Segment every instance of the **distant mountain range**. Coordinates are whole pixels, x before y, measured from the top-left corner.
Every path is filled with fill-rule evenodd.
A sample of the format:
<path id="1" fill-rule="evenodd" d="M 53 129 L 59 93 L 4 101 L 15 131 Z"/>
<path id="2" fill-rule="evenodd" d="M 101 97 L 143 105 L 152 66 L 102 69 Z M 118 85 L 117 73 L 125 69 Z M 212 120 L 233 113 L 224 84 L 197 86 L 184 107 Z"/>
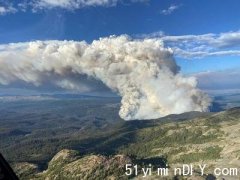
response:
<path id="1" fill-rule="evenodd" d="M 102 96 L 78 94 L 64 93 L 52 93 L 54 94 L 49 94 L 29 95 L 12 95 L 4 94 L 0 95 L 0 101 L 4 102 L 9 101 L 19 101 L 23 100 L 28 101 L 36 101 L 51 100 L 55 100 L 74 99 L 96 99 L 113 98 L 117 100 L 121 101 L 121 97 L 117 96 Z M 212 100 L 212 104 L 210 108 L 208 109 L 212 112 L 217 112 L 225 110 L 231 108 L 240 106 L 240 93 L 229 93 L 225 94 L 221 94 L 211 95 Z"/>

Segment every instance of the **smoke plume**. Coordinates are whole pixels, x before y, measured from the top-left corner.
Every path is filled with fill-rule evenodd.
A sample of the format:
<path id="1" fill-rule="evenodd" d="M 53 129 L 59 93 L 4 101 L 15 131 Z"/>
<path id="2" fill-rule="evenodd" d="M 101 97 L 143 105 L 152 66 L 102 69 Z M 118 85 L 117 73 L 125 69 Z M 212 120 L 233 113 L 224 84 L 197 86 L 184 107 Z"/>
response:
<path id="1" fill-rule="evenodd" d="M 20 43 L 0 45 L 0 84 L 7 85 L 20 81 L 32 84 L 36 86 L 40 86 L 46 83 L 50 83 L 65 89 L 75 89 L 84 88 L 85 84 L 78 80 L 78 77 L 85 76 L 89 76 L 101 81 L 113 91 L 117 92 L 122 98 L 119 114 L 124 120 L 141 119 L 149 119 L 158 118 L 170 114 L 191 111 L 207 111 L 210 103 L 208 96 L 196 88 L 197 84 L 196 79 L 192 77 L 184 77 L 179 73 L 179 69 L 173 57 L 171 49 L 164 48 L 161 40 L 155 39 L 134 40 L 127 36 L 124 35 L 120 36 L 112 36 L 94 41 L 90 44 L 85 42 L 67 41 L 37 41 L 25 43 Z"/>

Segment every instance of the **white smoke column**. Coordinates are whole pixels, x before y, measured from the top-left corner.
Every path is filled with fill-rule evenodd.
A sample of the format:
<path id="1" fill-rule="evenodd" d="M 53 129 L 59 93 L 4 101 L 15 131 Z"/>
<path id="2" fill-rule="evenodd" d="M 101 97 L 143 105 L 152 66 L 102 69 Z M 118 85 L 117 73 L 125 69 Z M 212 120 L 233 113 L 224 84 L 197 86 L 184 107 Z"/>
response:
<path id="1" fill-rule="evenodd" d="M 120 115 L 124 120 L 141 119 L 149 119 L 158 118 L 170 114 L 191 111 L 207 111 L 210 103 L 209 97 L 195 87 L 198 85 L 194 77 L 184 77 L 178 73 L 179 68 L 176 64 L 171 50 L 164 48 L 161 40 L 157 39 L 134 40 L 127 36 L 113 36 L 94 41 L 90 45 L 85 42 L 63 41 L 38 41 L 26 43 L 20 43 L 4 45 L 0 45 L 0 84 L 7 85 L 18 81 L 22 81 L 39 86 L 45 83 L 51 83 L 66 89 L 75 89 L 82 88 L 83 84 L 71 77 L 78 75 L 87 75 L 101 81 L 107 86 L 119 94 L 122 98 L 121 103 Z"/>

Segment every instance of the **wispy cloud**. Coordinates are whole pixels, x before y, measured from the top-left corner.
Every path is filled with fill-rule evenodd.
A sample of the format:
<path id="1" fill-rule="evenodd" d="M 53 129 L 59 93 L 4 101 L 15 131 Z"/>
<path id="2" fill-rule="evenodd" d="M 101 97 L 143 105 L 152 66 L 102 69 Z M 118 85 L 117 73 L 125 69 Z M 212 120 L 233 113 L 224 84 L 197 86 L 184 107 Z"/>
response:
<path id="1" fill-rule="evenodd" d="M 230 32 L 226 32 L 217 34 L 211 33 L 199 35 L 186 35 L 174 36 L 166 35 L 161 31 L 157 32 L 155 32 L 148 34 L 144 34 L 138 35 L 138 37 L 143 38 L 160 38 L 164 42 L 165 46 L 170 47 L 172 48 L 176 56 L 186 58 L 202 58 L 208 56 L 240 56 L 240 31 Z"/>
<path id="2" fill-rule="evenodd" d="M 3 15 L 15 13 L 17 12 L 17 9 L 15 8 L 10 4 L 11 5 L 0 5 L 0 15 Z"/>
<path id="3" fill-rule="evenodd" d="M 82 0 L 78 1 L 80 0 L 39 0 L 32 3 L 32 7 L 36 10 L 37 9 L 42 9 L 59 8 L 67 9 L 71 10 L 78 9 L 89 6 L 114 6 L 117 4 L 118 0 L 85 0 L 87 1 Z"/>
<path id="4" fill-rule="evenodd" d="M 13 5 L 6 7 L 4 6 L 0 6 L 0 15 L 3 14 L 11 13 L 19 11 L 23 11 L 24 12 L 28 10 L 35 12 L 43 10 L 47 10 L 56 8 L 68 10 L 72 11 L 75 10 L 87 7 L 94 7 L 98 6 L 107 7 L 112 7 L 117 5 L 118 4 L 122 3 L 122 0 L 25 0 L 21 2 L 13 4 Z M 126 2 L 133 3 L 145 3 L 150 0 L 129 0 Z"/>
<path id="5" fill-rule="evenodd" d="M 166 15 L 170 15 L 171 14 L 181 6 L 179 5 L 170 5 L 167 9 L 163 9 L 161 12 L 161 14 Z"/>

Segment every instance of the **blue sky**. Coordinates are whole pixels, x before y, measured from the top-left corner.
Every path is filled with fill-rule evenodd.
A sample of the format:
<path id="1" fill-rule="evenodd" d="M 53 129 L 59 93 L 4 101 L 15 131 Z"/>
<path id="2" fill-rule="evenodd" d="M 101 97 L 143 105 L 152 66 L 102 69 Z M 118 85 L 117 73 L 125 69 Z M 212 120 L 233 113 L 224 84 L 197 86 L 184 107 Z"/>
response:
<path id="1" fill-rule="evenodd" d="M 88 4 L 81 1 L 71 0 L 62 0 L 58 1 L 54 0 L 32 0 L 20 1 L 0 0 L 0 44 L 23 42 L 37 40 L 71 40 L 92 42 L 94 40 L 104 36 L 126 34 L 136 38 L 145 38 L 149 37 L 158 38 L 163 38 L 165 45 L 173 48 L 177 62 L 181 67 L 181 72 L 185 74 L 194 74 L 202 72 L 226 71 L 228 73 L 230 69 L 240 70 L 240 13 L 239 9 L 240 5 L 240 0 L 186 0 L 182 1 L 178 0 L 110 0 L 106 1 L 100 0 L 91 0 Z M 239 86 L 239 81 L 235 81 Z M 228 44 L 223 43 L 228 42 Z"/>
<path id="2" fill-rule="evenodd" d="M 239 18 L 240 14 L 239 8 L 240 2 L 237 0 L 230 0 L 232 1 L 223 0 L 220 2 L 217 0 L 194 0 L 174 1 L 162 0 L 164 1 L 153 0 L 132 3 L 128 1 L 120 2 L 117 5 L 108 7 L 104 6 L 89 6 L 76 9 L 69 9 L 58 7 L 37 9 L 35 13 L 32 12 L 32 6 L 23 11 L 20 8 L 16 7 L 17 12 L 11 12 L 3 14 L 0 18 L 0 30 L 1 34 L 0 39 L 0 43 L 26 41 L 37 39 L 63 39 L 84 40 L 91 41 L 100 37 L 115 34 L 127 34 L 131 35 L 156 32 L 161 31 L 169 35 L 203 34 L 210 33 L 218 33 L 232 31 L 238 31 L 240 22 Z M 174 5 L 178 7 L 170 13 L 165 15 L 161 12 Z M 9 3 L 14 5 L 20 1 L 9 1 Z M 3 7 L 5 3 L 0 3 Z"/>

